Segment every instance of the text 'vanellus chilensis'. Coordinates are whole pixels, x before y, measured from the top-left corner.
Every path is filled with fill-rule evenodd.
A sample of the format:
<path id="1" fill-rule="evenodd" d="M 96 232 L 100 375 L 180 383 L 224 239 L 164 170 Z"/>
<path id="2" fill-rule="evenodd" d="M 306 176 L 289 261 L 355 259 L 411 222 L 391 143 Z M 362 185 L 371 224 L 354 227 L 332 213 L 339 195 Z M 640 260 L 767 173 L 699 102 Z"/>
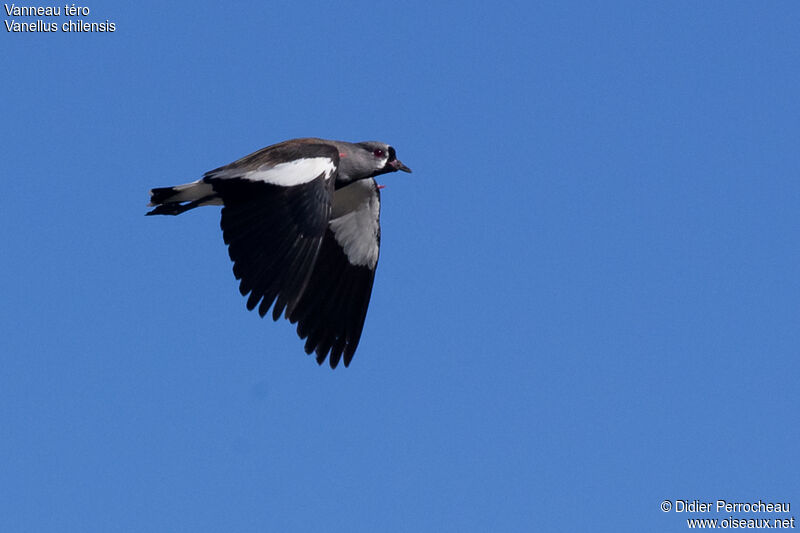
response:
<path id="1" fill-rule="evenodd" d="M 411 170 L 397 159 L 394 148 L 382 142 L 351 143 L 312 138 L 290 140 L 264 148 L 227 165 L 205 173 L 202 179 L 183 185 L 152 189 L 149 215 L 177 215 L 199 206 L 222 205 L 220 223 L 242 296 L 248 296 L 247 309 L 256 309 L 263 318 L 271 307 L 274 321 L 283 314 L 292 323 L 297 323 L 297 333 L 305 342 L 305 353 L 315 352 L 319 365 L 328 357 L 330 366 L 335 369 L 341 359 L 348 366 L 358 346 L 369 302 L 379 255 L 380 235 L 380 191 L 374 177 L 385 173 Z"/>

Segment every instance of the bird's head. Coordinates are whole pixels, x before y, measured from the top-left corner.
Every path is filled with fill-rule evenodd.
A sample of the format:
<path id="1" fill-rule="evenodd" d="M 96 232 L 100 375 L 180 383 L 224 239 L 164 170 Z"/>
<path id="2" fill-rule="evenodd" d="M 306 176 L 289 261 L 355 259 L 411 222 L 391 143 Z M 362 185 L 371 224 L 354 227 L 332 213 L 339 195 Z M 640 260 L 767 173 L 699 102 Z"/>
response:
<path id="1" fill-rule="evenodd" d="M 411 169 L 406 166 L 396 158 L 395 148 L 387 144 L 375 141 L 367 141 L 358 143 L 341 143 L 340 148 L 339 176 L 338 180 L 344 182 L 350 182 L 400 170 L 411 173 Z"/>

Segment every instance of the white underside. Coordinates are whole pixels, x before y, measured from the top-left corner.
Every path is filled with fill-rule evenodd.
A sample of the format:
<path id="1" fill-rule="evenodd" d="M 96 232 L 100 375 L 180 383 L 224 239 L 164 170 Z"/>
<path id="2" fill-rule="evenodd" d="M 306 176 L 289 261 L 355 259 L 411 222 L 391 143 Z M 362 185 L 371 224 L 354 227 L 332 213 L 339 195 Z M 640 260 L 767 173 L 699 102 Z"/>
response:
<path id="1" fill-rule="evenodd" d="M 208 176 L 212 178 L 227 179 L 238 178 L 256 182 L 260 182 L 287 187 L 295 186 L 310 182 L 324 174 L 324 179 L 330 179 L 336 169 L 336 164 L 328 157 L 315 157 L 313 158 L 303 158 L 271 166 L 263 166 L 253 170 L 245 170 L 237 168 L 227 168 Z"/>
<path id="2" fill-rule="evenodd" d="M 364 266 L 374 269 L 378 260 L 379 250 L 378 240 L 380 205 L 375 183 L 373 179 L 366 179 L 357 181 L 336 191 L 334 195 L 331 216 L 329 224 L 338 244 L 342 247 L 350 263 L 355 265 Z"/>

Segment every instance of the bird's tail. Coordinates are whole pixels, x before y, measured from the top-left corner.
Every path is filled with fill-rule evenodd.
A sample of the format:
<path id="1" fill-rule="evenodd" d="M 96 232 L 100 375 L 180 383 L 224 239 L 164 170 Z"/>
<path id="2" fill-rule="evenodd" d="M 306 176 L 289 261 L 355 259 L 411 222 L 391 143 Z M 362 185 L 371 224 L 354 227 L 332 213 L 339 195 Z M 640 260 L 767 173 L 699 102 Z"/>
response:
<path id="1" fill-rule="evenodd" d="M 156 206 L 150 211 L 145 215 L 177 215 L 194 208 L 205 205 L 222 205 L 222 201 L 214 190 L 211 184 L 199 180 L 188 184 L 171 187 L 155 188 L 150 191 L 150 201 L 149 206 Z"/>

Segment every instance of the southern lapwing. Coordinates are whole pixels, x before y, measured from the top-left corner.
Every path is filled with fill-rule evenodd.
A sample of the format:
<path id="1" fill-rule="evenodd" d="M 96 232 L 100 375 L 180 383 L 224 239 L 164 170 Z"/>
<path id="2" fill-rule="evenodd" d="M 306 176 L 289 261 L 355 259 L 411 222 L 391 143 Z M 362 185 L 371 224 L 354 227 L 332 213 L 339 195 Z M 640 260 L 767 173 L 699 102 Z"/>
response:
<path id="1" fill-rule="evenodd" d="M 297 325 L 297 333 L 305 342 L 305 353 L 315 352 L 319 365 L 328 357 L 332 369 L 342 360 L 348 366 L 358 346 L 369 302 L 379 255 L 380 233 L 380 193 L 374 177 L 385 173 L 411 170 L 397 159 L 394 148 L 382 142 L 352 143 L 312 138 L 290 140 L 264 148 L 227 165 L 205 173 L 202 179 L 184 185 L 152 189 L 149 215 L 177 215 L 199 206 L 222 205 L 220 223 L 242 296 L 248 296 L 247 309 L 257 308 L 262 318 L 272 306 L 272 316 L 275 321 L 282 315 Z"/>

